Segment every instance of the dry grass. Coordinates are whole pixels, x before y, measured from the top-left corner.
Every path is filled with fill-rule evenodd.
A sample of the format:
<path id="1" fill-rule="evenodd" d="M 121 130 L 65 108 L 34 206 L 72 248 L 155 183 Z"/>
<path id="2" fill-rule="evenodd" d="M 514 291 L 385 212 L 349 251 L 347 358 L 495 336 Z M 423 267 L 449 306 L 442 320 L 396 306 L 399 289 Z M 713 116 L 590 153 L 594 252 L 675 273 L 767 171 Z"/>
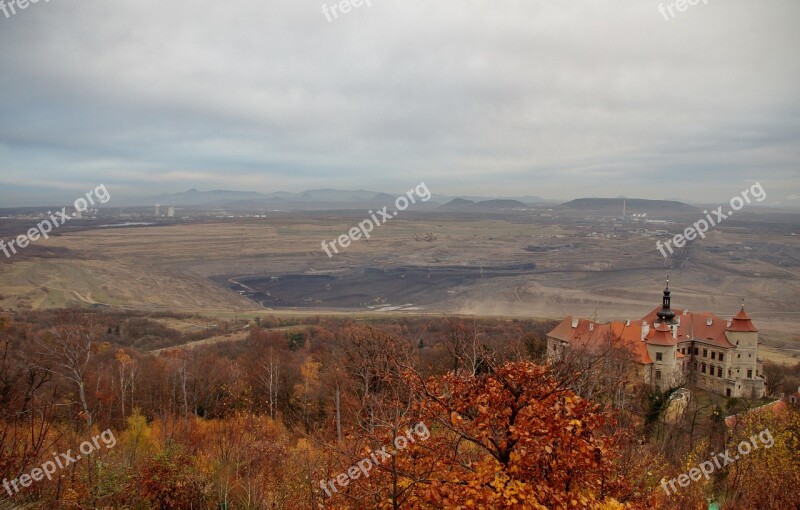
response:
<path id="1" fill-rule="evenodd" d="M 536 270 L 522 277 L 485 279 L 453 288 L 447 300 L 424 310 L 431 313 L 459 313 L 486 316 L 514 316 L 560 318 L 567 314 L 595 316 L 600 320 L 640 317 L 658 304 L 667 269 L 652 240 L 636 237 L 611 240 L 587 238 L 581 229 L 519 220 L 400 216 L 375 230 L 370 241 L 359 241 L 331 259 L 321 251 L 320 241 L 334 239 L 364 218 L 356 215 L 331 218 L 299 215 L 273 219 L 244 220 L 159 227 L 102 229 L 68 233 L 46 241 L 50 246 L 69 250 L 70 258 L 29 258 L 0 265 L 1 307 L 15 309 L 33 309 L 104 304 L 146 310 L 168 310 L 228 318 L 272 313 L 210 279 L 226 275 L 304 273 L 406 265 L 458 265 L 489 266 L 497 264 L 536 263 Z M 766 342 L 785 348 L 800 346 L 795 301 L 800 294 L 800 277 L 793 267 L 779 266 L 756 250 L 748 251 L 741 247 L 766 241 L 754 234 L 716 232 L 698 246 L 682 269 L 671 271 L 676 307 L 712 311 L 726 318 L 736 312 L 742 295 L 747 297 L 747 305 Z M 536 254 L 523 249 L 530 244 L 563 247 Z M 798 238 L 783 237 L 769 242 L 793 243 L 790 247 L 800 252 Z M 335 310 L 292 311 L 297 314 L 352 313 Z M 433 242 L 415 240 L 414 235 L 431 232 L 437 237 Z M 792 357 L 784 351 L 774 351 L 769 358 Z"/>

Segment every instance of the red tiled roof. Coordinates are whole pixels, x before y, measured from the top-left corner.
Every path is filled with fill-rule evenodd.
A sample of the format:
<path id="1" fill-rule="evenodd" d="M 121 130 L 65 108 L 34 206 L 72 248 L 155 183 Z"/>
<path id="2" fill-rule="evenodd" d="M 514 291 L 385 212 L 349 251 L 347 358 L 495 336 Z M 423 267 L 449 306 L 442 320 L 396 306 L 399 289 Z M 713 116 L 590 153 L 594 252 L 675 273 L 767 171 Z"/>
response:
<path id="1" fill-rule="evenodd" d="M 721 348 L 732 349 L 736 347 L 727 339 L 726 331 L 757 332 L 743 308 L 733 319 L 731 326 L 727 327 L 727 321 L 709 312 L 680 312 L 677 308 L 675 319 L 678 323 L 677 334 L 673 336 L 671 328 L 663 323 L 655 324 L 661 306 L 657 306 L 641 320 L 633 323 L 617 321 L 605 324 L 601 324 L 585 319 L 578 319 L 576 327 L 572 327 L 573 317 L 569 315 L 547 335 L 569 343 L 575 342 L 577 346 L 596 352 L 612 347 L 623 347 L 631 351 L 638 362 L 644 364 L 653 363 L 647 352 L 647 345 L 671 346 L 694 339 Z M 650 326 L 646 342 L 641 341 L 642 335 L 642 321 Z"/>
<path id="2" fill-rule="evenodd" d="M 727 328 L 728 331 L 737 332 L 756 332 L 758 331 L 753 324 L 752 321 L 745 311 L 743 304 L 741 309 L 734 318 L 733 316 L 731 326 Z"/>
<path id="3" fill-rule="evenodd" d="M 560 340 L 570 342 L 574 340 L 578 340 L 588 335 L 588 325 L 589 321 L 579 319 L 575 328 L 572 327 L 572 316 L 566 316 L 553 330 L 548 333 L 548 336 L 551 336 Z"/>
<path id="4" fill-rule="evenodd" d="M 676 337 L 678 343 L 688 341 L 692 339 L 703 341 L 703 342 L 723 348 L 735 348 L 735 346 L 729 342 L 725 334 L 727 325 L 727 321 L 718 317 L 710 312 L 684 312 L 676 311 L 675 320 L 679 320 Z M 642 320 L 653 326 L 657 317 L 656 313 L 662 308 L 660 306 L 655 308 L 642 319 Z M 710 318 L 711 325 L 708 324 Z"/>
<path id="5" fill-rule="evenodd" d="M 632 354 L 634 360 L 642 364 L 652 364 L 653 362 L 649 355 L 645 342 L 641 341 L 642 332 L 642 328 L 641 324 L 630 324 L 620 321 L 615 321 L 610 324 L 611 330 L 613 337 L 618 339 L 620 346 L 629 350 Z"/>
<path id="6" fill-rule="evenodd" d="M 605 349 L 616 348 L 622 348 L 630 351 L 635 361 L 644 364 L 653 363 L 647 352 L 646 343 L 641 341 L 641 325 L 629 325 L 624 322 L 617 321 L 611 323 L 601 324 L 585 319 L 579 319 L 576 327 L 572 327 L 573 320 L 572 316 L 568 316 L 549 332 L 548 336 L 570 343 L 574 343 L 575 347 L 584 348 L 591 352 L 598 353 Z"/>
<path id="7" fill-rule="evenodd" d="M 675 346 L 677 343 L 676 339 L 672 336 L 672 331 L 666 324 L 662 322 L 655 329 L 651 329 L 647 338 L 647 343 L 652 345 L 667 346 Z"/>

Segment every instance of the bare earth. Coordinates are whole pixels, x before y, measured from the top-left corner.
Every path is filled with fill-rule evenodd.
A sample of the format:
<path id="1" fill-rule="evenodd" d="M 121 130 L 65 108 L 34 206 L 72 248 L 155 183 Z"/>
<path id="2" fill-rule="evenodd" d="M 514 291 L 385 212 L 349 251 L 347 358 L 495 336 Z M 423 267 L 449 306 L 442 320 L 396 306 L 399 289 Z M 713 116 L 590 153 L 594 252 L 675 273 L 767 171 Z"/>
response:
<path id="1" fill-rule="evenodd" d="M 100 306 L 201 313 L 210 316 L 280 313 L 452 313 L 491 316 L 521 316 L 559 319 L 568 314 L 610 319 L 637 319 L 659 304 L 665 277 L 669 271 L 675 307 L 711 311 L 725 318 L 737 312 L 743 298 L 767 345 L 765 356 L 787 362 L 800 359 L 800 245 L 796 223 L 768 231 L 720 226 L 692 245 L 680 268 L 672 268 L 655 249 L 655 239 L 626 234 L 610 238 L 592 236 L 592 228 L 569 222 L 555 224 L 524 212 L 483 218 L 464 215 L 407 212 L 374 230 L 371 240 L 360 240 L 329 259 L 321 249 L 321 240 L 333 240 L 364 218 L 355 213 L 284 214 L 265 219 L 245 219 L 151 227 L 94 229 L 69 232 L 36 244 L 68 250 L 47 258 L 21 254 L 0 265 L 0 306 L 6 309 L 34 309 L 69 306 Z"/>

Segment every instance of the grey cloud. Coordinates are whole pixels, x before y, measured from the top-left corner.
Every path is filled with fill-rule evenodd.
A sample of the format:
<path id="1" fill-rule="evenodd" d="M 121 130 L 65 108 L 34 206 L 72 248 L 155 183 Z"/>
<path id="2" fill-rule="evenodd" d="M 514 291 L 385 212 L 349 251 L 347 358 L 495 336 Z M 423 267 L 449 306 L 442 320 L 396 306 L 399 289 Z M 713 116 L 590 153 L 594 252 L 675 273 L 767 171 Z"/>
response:
<path id="1" fill-rule="evenodd" d="M 566 198 L 592 195 L 726 199 L 745 181 L 800 192 L 798 102 L 800 64 L 792 55 L 800 5 L 790 0 L 709 0 L 665 22 L 654 0 L 584 0 L 569 3 L 525 0 L 491 3 L 465 0 L 437 2 L 376 0 L 328 24 L 318 3 L 292 0 L 188 1 L 56 0 L 41 2 L 0 23 L 0 184 L 80 186 L 100 182 L 170 192 L 194 187 L 235 187 L 268 191 L 324 187 L 399 189 L 422 180 L 444 193 L 538 195 Z M 666 171 L 672 181 L 653 186 Z"/>

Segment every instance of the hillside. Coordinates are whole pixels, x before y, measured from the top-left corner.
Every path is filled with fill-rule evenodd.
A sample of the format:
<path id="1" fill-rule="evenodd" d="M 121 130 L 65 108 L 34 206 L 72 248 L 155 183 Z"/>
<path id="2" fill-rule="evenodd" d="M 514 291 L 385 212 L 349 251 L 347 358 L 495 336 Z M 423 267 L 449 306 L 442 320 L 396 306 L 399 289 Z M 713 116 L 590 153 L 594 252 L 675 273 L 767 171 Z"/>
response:
<path id="1" fill-rule="evenodd" d="M 441 209 L 478 210 L 486 211 L 493 210 L 527 209 L 527 205 L 521 201 L 510 199 L 493 199 L 480 201 L 476 202 L 460 198 L 456 198 L 441 207 Z"/>
<path id="2" fill-rule="evenodd" d="M 670 212 L 679 213 L 683 213 L 697 211 L 697 208 L 679 201 L 617 198 L 581 198 L 562 204 L 562 207 L 578 210 L 611 212 L 621 214 L 623 209 L 623 204 L 625 205 L 627 213 L 666 213 Z"/>

